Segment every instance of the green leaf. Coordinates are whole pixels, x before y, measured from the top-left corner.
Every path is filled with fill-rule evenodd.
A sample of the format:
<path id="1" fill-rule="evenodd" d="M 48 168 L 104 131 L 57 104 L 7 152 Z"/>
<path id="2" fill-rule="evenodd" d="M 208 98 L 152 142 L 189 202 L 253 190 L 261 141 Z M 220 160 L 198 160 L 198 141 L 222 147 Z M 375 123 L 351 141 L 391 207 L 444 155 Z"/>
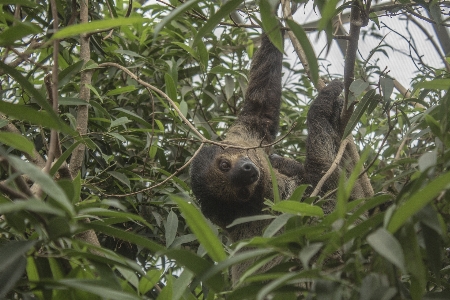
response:
<path id="1" fill-rule="evenodd" d="M 424 187 L 410 196 L 410 198 L 405 201 L 394 211 L 390 220 L 389 221 L 387 228 L 389 232 L 394 233 L 410 218 L 441 193 L 442 190 L 450 188 L 450 172 L 442 174 L 430 182 Z"/>
<path id="2" fill-rule="evenodd" d="M 227 16 L 240 5 L 243 1 L 241 0 L 230 0 L 220 7 L 220 8 L 216 13 L 209 17 L 208 21 L 201 27 L 194 39 L 193 43 L 193 47 L 197 46 L 197 44 L 201 39 L 201 38 L 207 34 L 210 34 L 221 21 L 221 20 Z"/>
<path id="3" fill-rule="evenodd" d="M 286 20 L 289 27 L 291 29 L 301 45 L 305 53 L 306 58 L 310 68 L 311 81 L 312 80 L 314 85 L 316 85 L 319 77 L 319 69 L 317 59 L 314 52 L 313 48 L 305 32 L 301 26 L 294 21 L 290 20 Z"/>
<path id="4" fill-rule="evenodd" d="M 383 228 L 379 228 L 373 233 L 367 236 L 367 241 L 370 246 L 379 254 L 383 257 L 402 270 L 403 272 L 406 271 L 405 266 L 405 260 L 401 246 L 398 240 L 389 232 Z"/>
<path id="5" fill-rule="evenodd" d="M 368 82 L 361 79 L 357 79 L 353 81 L 350 86 L 349 89 L 353 94 L 356 97 L 363 93 L 369 86 L 369 84 Z"/>
<path id="6" fill-rule="evenodd" d="M 109 96 L 117 95 L 134 91 L 136 88 L 133 84 L 132 86 L 128 86 L 114 89 L 107 92 L 106 95 Z"/>
<path id="7" fill-rule="evenodd" d="M 278 5 L 278 2 L 267 0 L 260 0 L 260 9 L 262 26 L 269 39 L 275 47 L 283 53 L 284 52 L 283 43 L 283 38 L 281 32 L 278 28 L 279 26 L 279 22 L 276 16 L 276 9 Z"/>
<path id="8" fill-rule="evenodd" d="M 19 212 L 25 210 L 34 212 L 39 213 L 51 214 L 62 217 L 66 215 L 64 211 L 52 206 L 47 203 L 37 199 L 29 199 L 25 201 L 17 200 L 13 202 L 0 204 L 0 214 L 6 214 L 15 212 Z"/>
<path id="9" fill-rule="evenodd" d="M 420 89 L 424 88 L 427 89 L 433 89 L 448 90 L 450 86 L 450 79 L 446 78 L 448 79 L 435 79 L 431 81 L 426 81 L 418 83 L 415 87 L 417 90 Z"/>
<path id="10" fill-rule="evenodd" d="M 310 216 L 323 217 L 324 215 L 323 211 L 320 207 L 300 202 L 288 200 L 284 200 L 272 206 L 272 210 L 279 211 L 285 213 L 295 214 L 303 216 Z"/>
<path id="11" fill-rule="evenodd" d="M 154 288 L 155 285 L 159 280 L 161 276 L 163 270 L 154 269 L 150 269 L 145 276 L 142 277 L 139 283 L 139 291 L 141 294 L 145 294 L 149 291 Z"/>
<path id="12" fill-rule="evenodd" d="M 194 273 L 196 276 L 201 277 L 206 284 L 208 286 L 217 292 L 221 292 L 225 284 L 225 283 L 221 274 L 214 272 L 211 275 L 210 271 L 213 271 L 217 266 L 227 262 L 229 260 L 225 260 L 216 265 L 212 264 L 210 261 L 200 257 L 196 255 L 190 251 L 176 249 L 178 250 L 169 250 L 164 253 L 166 256 L 177 261 L 178 264 L 185 267 Z"/>
<path id="13" fill-rule="evenodd" d="M 173 79 L 169 73 L 166 73 L 164 76 L 166 87 L 166 92 L 169 97 L 173 100 L 176 101 L 177 99 L 177 89 L 175 83 Z"/>
<path id="14" fill-rule="evenodd" d="M 40 34 L 43 30 L 38 26 L 29 22 L 15 22 L 13 26 L 8 27 L 0 33 L 0 46 L 9 46 L 14 44 L 14 42 L 20 40 L 26 36 Z"/>
<path id="15" fill-rule="evenodd" d="M 106 172 L 115 178 L 117 179 L 124 184 L 130 189 L 131 189 L 130 185 L 130 181 L 125 174 L 115 171 L 108 171 L 110 172 Z"/>
<path id="16" fill-rule="evenodd" d="M 355 128 L 361 117 L 364 113 L 371 102 L 376 100 L 375 94 L 375 90 L 371 89 L 364 95 L 360 102 L 351 116 L 346 127 L 344 131 L 343 138 L 343 139 L 347 137 L 354 128 Z"/>
<path id="17" fill-rule="evenodd" d="M 33 154 L 34 147 L 33 143 L 23 136 L 19 134 L 10 132 L 0 132 L 0 143 L 10 146 L 20 151 L 27 153 L 31 155 Z"/>
<path id="18" fill-rule="evenodd" d="M 332 21 L 332 19 L 337 13 L 336 7 L 339 0 L 329 0 L 331 1 L 327 1 L 320 13 L 321 13 L 321 19 L 319 20 L 318 27 L 319 30 L 324 30 Z"/>
<path id="19" fill-rule="evenodd" d="M 185 218 L 187 223 L 192 231 L 197 237 L 197 238 L 212 259 L 218 262 L 223 260 L 227 257 L 221 243 L 217 237 L 207 223 L 203 215 L 192 204 L 187 202 L 183 199 L 179 197 L 172 195 L 171 197 L 178 205 Z"/>
<path id="20" fill-rule="evenodd" d="M 170 211 L 168 215 L 165 227 L 165 229 L 166 247 L 169 247 L 173 242 L 176 236 L 176 235 L 178 228 L 178 218 L 176 214 L 172 211 Z"/>
<path id="21" fill-rule="evenodd" d="M 54 199 L 59 206 L 72 216 L 75 215 L 75 211 L 71 201 L 69 200 L 64 192 L 52 178 L 34 165 L 30 163 L 24 161 L 19 158 L 10 156 L 8 159 L 11 164 L 20 172 L 26 174 L 33 181 L 38 184 L 43 191 L 48 195 Z"/>
<path id="22" fill-rule="evenodd" d="M 62 279 L 55 282 L 64 287 L 69 287 L 91 293 L 107 299 L 128 300 L 138 300 L 142 298 L 137 296 L 137 295 L 126 292 L 121 291 L 121 287 L 114 282 L 107 282 L 99 280 L 79 279 Z"/>
<path id="23" fill-rule="evenodd" d="M 380 85 L 383 92 L 383 98 L 385 102 L 389 101 L 394 88 L 394 80 L 391 78 L 386 77 L 382 77 L 381 79 L 380 77 Z"/>
<path id="24" fill-rule="evenodd" d="M 126 231 L 103 224 L 99 221 L 93 221 L 95 222 L 85 223 L 83 225 L 84 228 L 80 228 L 80 231 L 84 231 L 87 229 L 92 229 L 97 232 L 102 232 L 106 234 L 123 240 L 146 248 L 150 250 L 154 253 L 160 252 L 164 250 L 164 247 L 154 242 L 143 236 L 138 235 L 132 232 Z"/>
<path id="25" fill-rule="evenodd" d="M 292 216 L 291 214 L 283 214 L 279 216 L 269 224 L 269 226 L 264 230 L 263 237 L 271 237 L 280 232 L 280 230 L 284 227 L 286 223 Z"/>
<path id="26" fill-rule="evenodd" d="M 73 25 L 65 27 L 54 34 L 51 39 L 62 39 L 73 36 L 97 31 L 102 30 L 108 29 L 121 26 L 126 26 L 136 24 L 141 24 L 147 21 L 141 17 L 131 17 L 127 18 L 121 17 L 117 17 L 119 18 L 100 20 L 96 20 L 86 23 Z"/>
<path id="27" fill-rule="evenodd" d="M 174 20 L 178 19 L 179 15 L 183 14 L 186 11 L 199 2 L 199 0 L 191 0 L 185 2 L 172 11 L 172 12 L 161 20 L 156 26 L 154 30 L 154 39 L 157 39 L 156 38 L 159 33 L 166 25 Z"/>

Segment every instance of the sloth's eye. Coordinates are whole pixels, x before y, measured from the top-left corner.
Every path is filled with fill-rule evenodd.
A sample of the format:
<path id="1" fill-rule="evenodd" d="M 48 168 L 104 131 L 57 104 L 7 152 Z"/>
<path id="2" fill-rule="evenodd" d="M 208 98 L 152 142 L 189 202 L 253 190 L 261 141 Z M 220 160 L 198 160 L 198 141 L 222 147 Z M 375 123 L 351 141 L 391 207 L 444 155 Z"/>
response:
<path id="1" fill-rule="evenodd" d="M 222 171 L 229 171 L 231 168 L 231 163 L 229 161 L 225 160 L 221 160 L 219 163 L 219 169 Z"/>

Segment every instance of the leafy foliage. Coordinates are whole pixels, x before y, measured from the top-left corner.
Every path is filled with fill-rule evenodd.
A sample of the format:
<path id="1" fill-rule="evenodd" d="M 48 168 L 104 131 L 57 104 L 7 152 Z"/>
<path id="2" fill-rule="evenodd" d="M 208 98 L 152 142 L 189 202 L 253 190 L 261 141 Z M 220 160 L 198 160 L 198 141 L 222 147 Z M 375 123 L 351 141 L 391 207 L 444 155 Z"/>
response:
<path id="1" fill-rule="evenodd" d="M 348 201 L 351 184 L 343 179 L 337 191 L 322 198 L 303 197 L 306 186 L 299 186 L 289 201 L 266 201 L 267 208 L 259 218 L 273 219 L 263 236 L 231 245 L 226 235 L 202 216 L 190 191 L 186 164 L 201 144 L 198 138 L 166 99 L 138 82 L 112 63 L 125 67 L 145 82 L 165 92 L 183 114 L 206 139 L 219 140 L 239 111 L 246 88 L 249 62 L 258 42 L 259 31 L 231 20 L 229 16 L 251 19 L 271 34 L 271 40 L 281 47 L 274 1 L 261 1 L 261 15 L 256 4 L 239 1 L 189 1 L 152 4 L 120 1 L 92 1 L 89 5 L 90 23 L 80 23 L 79 2 L 55 0 L 60 26 L 56 33 L 49 30 L 53 25 L 50 1 L 3 1 L 0 22 L 1 83 L 0 120 L 1 189 L 0 204 L 0 298 L 15 299 L 214 299 L 222 298 L 239 299 L 275 297 L 325 299 L 448 299 L 450 291 L 450 244 L 448 231 L 450 222 L 450 77 L 445 69 L 418 73 L 414 80 L 412 93 L 406 96 L 393 93 L 394 81 L 376 66 L 367 67 L 367 61 L 358 62 L 359 75 L 350 89 L 358 104 L 345 132 L 353 134 L 358 146 L 366 151 L 365 165 L 376 194 L 371 198 Z M 290 74 L 283 91 L 281 130 L 285 134 L 296 124 L 289 136 L 274 147 L 278 153 L 303 161 L 308 102 L 315 95 L 311 83 L 298 67 L 285 62 L 285 71 Z M 332 38 L 331 18 L 351 4 L 333 1 L 316 1 L 323 15 L 318 27 Z M 59 112 L 52 110 L 47 79 L 53 65 L 54 40 L 59 43 L 57 88 Z M 292 20 L 288 25 L 306 49 L 314 82 L 318 77 L 319 66 L 303 28 Z M 80 172 L 68 177 L 64 171 L 71 156 L 79 145 L 86 145 Z M 252 260 L 251 266 L 236 286 L 230 286 L 228 269 L 231 265 Z M 44 166 L 49 155 L 52 130 L 58 132 L 61 151 L 51 168 Z M 83 105 L 88 105 L 88 132 L 80 135 L 77 118 Z M 80 51 L 81 35 L 89 34 L 91 50 L 87 62 Z M 330 197 L 338 200 L 336 212 L 324 216 L 321 207 Z M 276 257 L 282 262 L 265 273 L 257 273 L 258 268 Z M 102 246 L 90 243 L 85 237 L 86 230 L 94 230 Z M 87 102 L 80 91 L 84 86 L 92 93 Z M 434 17 L 439 3 L 433 2 L 429 9 Z M 84 74 L 92 74 L 91 82 L 84 82 Z M 378 35 L 374 26 L 368 34 Z"/>

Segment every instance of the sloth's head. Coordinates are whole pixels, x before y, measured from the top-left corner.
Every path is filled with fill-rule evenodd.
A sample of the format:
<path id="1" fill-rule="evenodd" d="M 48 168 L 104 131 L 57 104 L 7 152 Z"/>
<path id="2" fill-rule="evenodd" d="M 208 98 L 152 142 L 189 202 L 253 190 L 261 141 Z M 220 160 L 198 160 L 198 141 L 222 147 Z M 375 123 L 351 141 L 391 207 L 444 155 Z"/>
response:
<path id="1" fill-rule="evenodd" d="M 209 218 L 218 225 L 223 227 L 229 224 L 236 218 L 256 214 L 261 211 L 265 192 L 266 171 L 264 170 L 267 166 L 264 159 L 259 152 L 252 150 L 244 150 L 228 148 L 224 149 L 218 146 L 212 146 L 204 147 L 192 161 L 190 172 L 192 191 L 199 202 L 204 215 Z"/>

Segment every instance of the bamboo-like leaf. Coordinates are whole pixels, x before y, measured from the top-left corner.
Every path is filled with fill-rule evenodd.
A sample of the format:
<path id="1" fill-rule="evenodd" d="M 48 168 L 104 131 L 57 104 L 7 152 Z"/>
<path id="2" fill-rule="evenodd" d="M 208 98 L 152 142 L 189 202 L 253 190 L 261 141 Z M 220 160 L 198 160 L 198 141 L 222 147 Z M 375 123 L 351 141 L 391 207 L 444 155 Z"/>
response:
<path id="1" fill-rule="evenodd" d="M 413 194 L 410 198 L 405 201 L 394 211 L 390 220 L 389 221 L 387 228 L 389 232 L 394 233 L 410 218 L 416 213 L 420 211 L 426 205 L 441 193 L 442 190 L 450 188 L 450 171 L 439 176 L 430 182 L 423 188 Z"/>
<path id="2" fill-rule="evenodd" d="M 313 82 L 315 84 L 317 83 L 319 76 L 319 69 L 317 59 L 314 52 L 313 48 L 305 32 L 301 26 L 294 21 L 290 20 L 286 20 L 287 23 L 290 29 L 291 29 L 301 45 L 305 53 L 307 61 L 309 65 L 310 69 L 310 75 Z"/>
<path id="3" fill-rule="evenodd" d="M 288 200 L 286 200 L 278 203 L 273 206 L 272 207 L 273 210 L 278 211 L 285 213 L 295 214 L 303 216 L 312 216 L 323 217 L 324 215 L 323 211 L 320 207 L 300 202 Z"/>
<path id="4" fill-rule="evenodd" d="M 102 20 L 97 20 L 86 23 L 79 24 L 68 26 L 56 32 L 52 37 L 52 39 L 62 39 L 73 36 L 82 34 L 83 33 L 88 33 L 111 28 L 136 24 L 145 22 L 145 19 L 141 17 L 132 17 L 126 18 L 122 17 L 118 17 L 118 18 Z"/>
<path id="5" fill-rule="evenodd" d="M 197 237 L 199 241 L 213 260 L 217 261 L 221 261 L 225 259 L 226 255 L 221 242 L 219 240 L 207 223 L 204 217 L 192 204 L 187 202 L 183 199 L 179 197 L 172 195 L 171 197 L 178 205 L 185 218 L 187 223 L 192 231 Z"/>

